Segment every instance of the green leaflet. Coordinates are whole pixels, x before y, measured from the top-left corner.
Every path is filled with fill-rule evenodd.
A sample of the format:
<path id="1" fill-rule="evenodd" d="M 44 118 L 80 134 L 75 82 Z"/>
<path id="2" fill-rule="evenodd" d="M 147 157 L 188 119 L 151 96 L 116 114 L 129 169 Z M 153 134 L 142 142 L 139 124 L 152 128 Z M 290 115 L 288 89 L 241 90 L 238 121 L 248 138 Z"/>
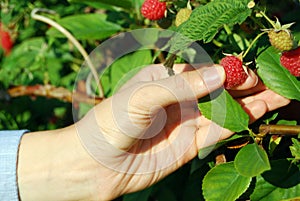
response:
<path id="1" fill-rule="evenodd" d="M 268 158 L 267 153 L 255 143 L 251 144 L 249 144 L 242 148 L 238 153 L 235 158 L 234 163 L 236 170 L 242 175 L 250 177 L 253 177 L 258 175 L 265 171 L 270 169 L 270 166 Z"/>
<path id="2" fill-rule="evenodd" d="M 226 90 L 222 90 L 222 92 L 218 91 L 212 92 L 208 100 L 202 99 L 199 102 L 198 106 L 202 114 L 207 118 L 213 121 L 222 127 L 223 127 L 235 132 L 239 132 L 248 129 L 249 116 L 247 114 L 242 108 L 241 105 L 236 102 Z M 217 95 L 217 97 L 213 97 Z"/>
<path id="3" fill-rule="evenodd" d="M 80 0 L 67 0 L 71 3 L 85 3 L 92 2 L 105 4 L 113 6 L 120 7 L 125 9 L 129 9 L 133 7 L 133 2 L 130 0 L 82 0 L 84 1 Z"/>
<path id="4" fill-rule="evenodd" d="M 293 157 L 292 162 L 296 163 L 296 162 L 300 161 L 300 142 L 296 139 L 292 138 L 293 145 L 289 147 L 292 155 L 294 158 Z"/>
<path id="5" fill-rule="evenodd" d="M 290 74 L 291 73 L 280 64 L 280 55 L 273 47 L 269 47 L 269 48 L 265 50 L 258 56 L 257 61 L 258 70 L 257 71 L 260 77 L 263 81 L 266 86 L 275 92 L 289 99 L 295 99 L 300 101 L 300 82 L 297 78 Z"/>
<path id="6" fill-rule="evenodd" d="M 220 200 L 225 201 L 229 201 L 236 200 L 242 193 L 246 191 L 249 186 L 251 181 L 251 177 L 246 177 L 239 174 L 234 167 L 233 162 L 221 164 L 216 166 L 209 171 L 204 178 L 202 187 L 203 193 L 205 200 L 210 201 L 218 201 Z"/>
<path id="7" fill-rule="evenodd" d="M 203 40 L 205 42 L 210 42 L 214 37 L 222 26 L 225 24 L 229 25 L 233 25 L 238 23 L 242 23 L 251 13 L 251 9 L 247 7 L 249 0 L 215 0 L 203 6 L 200 6 L 194 9 L 188 21 L 187 21 L 177 28 L 178 34 L 175 35 L 170 42 L 171 47 L 170 52 L 172 53 L 186 48 L 191 42 L 199 40 Z"/>
<path id="8" fill-rule="evenodd" d="M 120 25 L 110 22 L 106 19 L 108 17 L 104 14 L 77 14 L 79 15 L 74 15 L 65 17 L 59 20 L 58 19 L 58 23 L 67 29 L 78 39 L 98 39 L 96 40 L 104 39 L 116 33 L 122 29 Z M 51 28 L 47 31 L 47 35 L 58 37 L 64 37 L 60 32 L 53 28 Z"/>
<path id="9" fill-rule="evenodd" d="M 249 198 L 253 201 L 270 201 L 289 200 L 300 196 L 299 191 L 300 193 L 300 174 L 299 170 L 297 166 L 290 163 L 290 161 L 283 159 L 271 161 L 271 170 L 265 172 L 261 175 L 256 177 L 256 182 L 254 191 Z"/>
<path id="10" fill-rule="evenodd" d="M 149 50 L 140 50 L 124 56 L 118 59 L 109 66 L 105 71 L 101 77 L 101 81 L 104 87 L 105 93 L 108 96 L 110 96 L 115 92 L 127 81 L 133 76 L 143 67 L 148 64 L 152 63 L 151 51 Z"/>

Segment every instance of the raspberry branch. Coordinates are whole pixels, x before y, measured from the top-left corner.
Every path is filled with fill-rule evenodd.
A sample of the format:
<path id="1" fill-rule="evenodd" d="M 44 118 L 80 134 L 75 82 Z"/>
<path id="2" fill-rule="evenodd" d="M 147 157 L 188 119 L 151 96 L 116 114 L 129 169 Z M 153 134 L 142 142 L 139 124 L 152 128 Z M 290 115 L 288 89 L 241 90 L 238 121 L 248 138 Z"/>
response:
<path id="1" fill-rule="evenodd" d="M 300 133 L 300 126 L 298 125 L 269 125 L 263 124 L 259 126 L 259 133 L 266 134 L 286 135 L 299 135 Z"/>
<path id="2" fill-rule="evenodd" d="M 72 43 L 78 50 L 86 61 L 96 82 L 99 92 L 99 96 L 102 98 L 104 98 L 104 91 L 100 81 L 98 77 L 98 74 L 96 69 L 94 65 L 90 59 L 87 52 L 85 50 L 76 38 L 67 30 L 59 24 L 56 22 L 47 17 L 37 14 L 39 12 L 45 12 L 50 14 L 54 14 L 56 12 L 48 9 L 36 8 L 37 9 L 33 9 L 31 13 L 31 17 L 36 20 L 38 20 L 45 23 L 50 25 L 55 28 L 67 37 Z"/>
<path id="3" fill-rule="evenodd" d="M 164 66 L 168 71 L 169 76 L 171 76 L 175 74 L 173 68 L 174 62 L 176 58 L 176 54 L 171 54 L 167 59 L 164 64 Z"/>
<path id="4" fill-rule="evenodd" d="M 246 56 L 249 52 L 252 47 L 261 36 L 267 32 L 262 32 L 256 36 L 250 44 L 245 52 L 242 54 L 242 58 L 245 58 Z"/>
<path id="5" fill-rule="evenodd" d="M 7 92 L 9 96 L 10 97 L 14 97 L 12 98 L 23 96 L 34 96 L 32 97 L 38 96 L 43 97 L 52 98 L 67 102 L 81 102 L 93 105 L 100 103 L 103 99 L 103 98 L 90 97 L 85 93 L 81 91 L 78 91 L 72 92 L 67 89 L 63 87 L 56 87 L 52 85 L 46 84 L 48 85 L 41 85 L 37 84 L 39 85 L 27 86 L 18 86 L 10 88 Z"/>
<path id="6" fill-rule="evenodd" d="M 274 22 L 275 21 L 273 21 L 262 11 L 259 13 L 271 24 L 273 28 L 276 28 L 276 26 Z"/>

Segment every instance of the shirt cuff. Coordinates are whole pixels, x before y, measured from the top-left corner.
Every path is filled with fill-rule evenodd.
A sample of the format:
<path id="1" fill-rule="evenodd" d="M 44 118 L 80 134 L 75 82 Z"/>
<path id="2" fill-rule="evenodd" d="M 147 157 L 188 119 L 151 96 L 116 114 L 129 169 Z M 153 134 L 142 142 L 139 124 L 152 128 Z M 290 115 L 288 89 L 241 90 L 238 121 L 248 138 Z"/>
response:
<path id="1" fill-rule="evenodd" d="M 12 201 L 19 200 L 17 181 L 17 166 L 18 150 L 20 142 L 21 139 L 24 133 L 29 132 L 26 130 L 18 130 L 14 131 L 0 131 L 0 200 L 3 201 Z"/>

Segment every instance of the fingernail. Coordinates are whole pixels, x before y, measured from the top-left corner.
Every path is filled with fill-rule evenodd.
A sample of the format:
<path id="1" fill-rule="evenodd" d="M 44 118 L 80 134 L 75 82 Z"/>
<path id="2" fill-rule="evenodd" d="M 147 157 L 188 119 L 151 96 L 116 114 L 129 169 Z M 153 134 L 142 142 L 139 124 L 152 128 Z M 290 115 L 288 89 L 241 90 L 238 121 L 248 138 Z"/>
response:
<path id="1" fill-rule="evenodd" d="M 211 66 L 213 67 L 208 67 L 204 69 L 203 70 L 203 74 L 202 72 L 203 79 L 206 85 L 209 90 L 210 91 L 214 90 L 218 88 L 223 85 L 223 83 L 225 79 L 225 73 L 223 68 L 219 66 Z"/>

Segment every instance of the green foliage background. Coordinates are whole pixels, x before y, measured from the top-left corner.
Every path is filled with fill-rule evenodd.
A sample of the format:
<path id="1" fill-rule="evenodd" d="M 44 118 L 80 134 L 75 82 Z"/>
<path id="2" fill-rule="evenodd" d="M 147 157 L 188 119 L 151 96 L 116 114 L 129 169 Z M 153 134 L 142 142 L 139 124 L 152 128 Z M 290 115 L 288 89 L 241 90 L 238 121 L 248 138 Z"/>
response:
<path id="1" fill-rule="evenodd" d="M 80 42 L 88 53 L 104 41 L 119 33 L 139 28 L 152 27 L 164 27 L 169 23 L 174 21 L 176 12 L 187 5 L 187 0 L 173 1 L 173 5 L 166 19 L 156 22 L 145 20 L 139 10 L 144 0 L 22 0 L 1 0 L 1 8 L 0 21 L 10 32 L 14 41 L 14 46 L 10 55 L 5 56 L 0 48 L 0 130 L 27 129 L 32 131 L 61 128 L 73 123 L 72 104 L 60 100 L 42 97 L 33 97 L 27 96 L 15 98 L 8 97 L 7 90 L 13 86 L 28 86 L 38 84 L 49 84 L 73 91 L 76 77 L 84 60 L 75 47 L 59 32 L 46 24 L 32 19 L 30 13 L 35 8 L 45 8 L 55 11 L 57 14 L 44 14 L 70 31 Z M 241 140 L 250 138 L 245 123 L 249 120 L 233 102 L 228 94 L 223 94 L 219 98 L 226 99 L 228 108 L 227 113 L 233 117 L 225 120 L 225 124 L 231 129 L 240 132 L 231 138 L 219 143 L 209 155 L 201 159 L 196 158 L 173 174 L 157 184 L 142 191 L 121 197 L 115 200 L 133 201 L 162 200 L 186 201 L 217 200 L 286 200 L 300 196 L 300 179 L 299 166 L 300 146 L 298 138 L 280 137 L 279 141 L 269 136 L 263 139 L 262 145 L 267 152 L 263 151 L 255 144 L 251 144 L 239 152 L 240 148 L 236 149 L 228 149 L 228 144 Z M 186 40 L 173 39 L 170 43 L 172 51 L 180 50 L 193 41 L 197 41 L 208 53 L 217 64 L 224 53 L 238 54 L 246 49 L 263 27 L 267 26 L 267 22 L 257 17 L 247 6 L 248 0 L 216 0 L 212 2 L 208 0 L 192 0 L 192 4 L 195 8 L 191 19 L 177 28 L 172 24 L 167 29 L 178 31 L 187 36 Z M 292 77 L 285 69 L 280 68 L 278 61 L 279 56 L 275 50 L 270 48 L 266 35 L 260 38 L 247 55 L 244 62 L 252 61 L 251 68 L 258 68 L 258 73 L 269 88 L 293 100 L 289 106 L 266 115 L 249 128 L 255 129 L 260 123 L 269 123 L 300 124 L 299 83 L 299 78 Z M 111 69 L 103 78 L 103 85 L 106 97 L 111 95 L 120 78 L 135 67 L 157 62 L 157 51 L 142 51 L 130 54 L 117 61 Z M 256 2 L 260 9 L 265 10 L 269 16 L 278 16 L 283 23 L 297 22 L 291 27 L 295 38 L 300 41 L 300 6 L 297 0 L 262 0 Z M 217 123 L 218 117 L 210 114 L 212 103 L 208 102 L 198 106 Z M 224 154 L 229 162 L 215 167 L 215 157 L 220 154 Z M 81 103 L 74 113 L 81 117 L 91 106 Z M 248 160 L 247 157 L 256 152 L 253 157 L 260 160 L 258 165 L 256 160 Z M 241 118 L 241 126 L 233 123 Z M 155 40 L 154 36 L 149 35 L 149 40 Z M 273 80 L 268 76 L 274 73 Z M 209 30 L 206 24 L 211 24 Z M 202 19 L 203 14 L 208 18 Z M 223 13 L 222 20 L 218 20 Z M 219 104 L 218 109 L 224 107 Z"/>

